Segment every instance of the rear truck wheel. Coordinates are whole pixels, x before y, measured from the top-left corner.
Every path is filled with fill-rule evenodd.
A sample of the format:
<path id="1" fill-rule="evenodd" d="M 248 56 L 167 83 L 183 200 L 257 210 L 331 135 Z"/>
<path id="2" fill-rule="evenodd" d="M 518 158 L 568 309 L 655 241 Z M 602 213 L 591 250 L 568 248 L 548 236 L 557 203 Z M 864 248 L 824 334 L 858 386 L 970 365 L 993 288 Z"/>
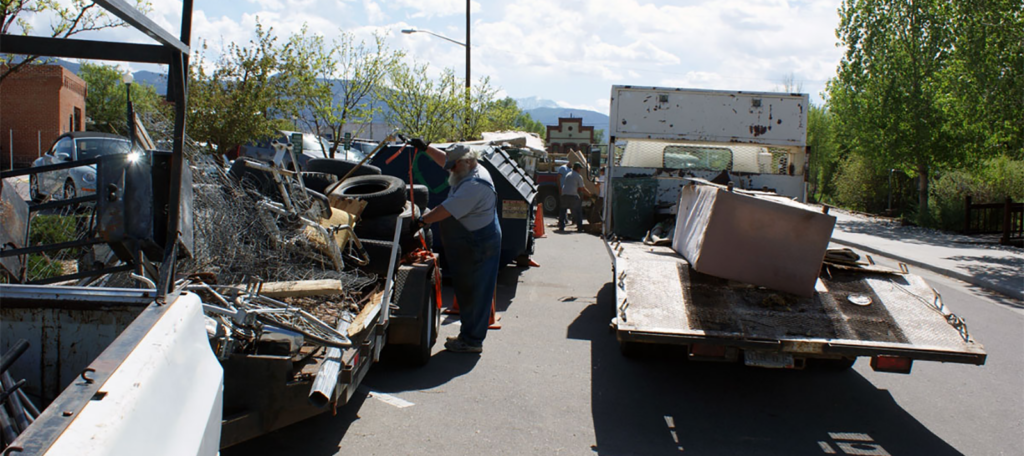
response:
<path id="1" fill-rule="evenodd" d="M 345 176 L 348 172 L 357 166 L 358 162 L 340 159 L 320 158 L 308 160 L 304 167 L 304 171 L 311 172 L 317 172 L 335 175 L 340 179 Z M 381 175 L 381 171 L 378 167 L 367 164 L 362 164 L 350 177 L 370 175 Z"/>
<path id="2" fill-rule="evenodd" d="M 396 307 L 392 312 L 388 328 L 388 342 L 386 348 L 389 352 L 389 357 L 402 364 L 413 366 L 422 366 L 427 364 L 431 358 L 432 348 L 436 342 L 440 323 L 440 313 L 437 307 L 433 264 L 422 264 L 404 265 L 400 267 L 395 279 Z"/>
<path id="3" fill-rule="evenodd" d="M 302 177 L 304 185 L 309 189 L 324 194 L 328 186 L 338 181 L 339 178 L 336 175 L 327 173 L 304 171 L 300 173 Z"/>
<path id="4" fill-rule="evenodd" d="M 331 194 L 341 197 L 350 198 L 365 201 L 367 205 L 362 214 L 365 219 L 385 215 L 402 213 L 407 199 L 403 192 L 407 185 L 399 178 L 386 175 L 367 175 L 365 176 L 351 177 L 330 187 L 327 191 Z"/>
<path id="5" fill-rule="evenodd" d="M 558 216 L 558 196 L 555 192 L 551 191 L 546 191 L 542 193 L 541 201 L 543 206 L 543 211 L 546 216 Z"/>

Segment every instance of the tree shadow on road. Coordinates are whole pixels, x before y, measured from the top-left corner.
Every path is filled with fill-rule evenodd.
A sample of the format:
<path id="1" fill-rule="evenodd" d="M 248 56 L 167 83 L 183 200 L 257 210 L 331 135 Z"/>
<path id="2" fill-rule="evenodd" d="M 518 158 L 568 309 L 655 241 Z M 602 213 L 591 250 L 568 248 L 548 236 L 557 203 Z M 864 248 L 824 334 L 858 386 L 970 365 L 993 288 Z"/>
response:
<path id="1" fill-rule="evenodd" d="M 607 329 L 614 302 L 614 286 L 608 283 L 599 291 L 597 303 L 586 308 L 568 329 L 568 337 L 592 341 L 592 411 L 597 444 L 593 451 L 600 455 L 645 454 L 772 455 L 821 454 L 907 454 L 956 455 L 961 454 L 930 431 L 900 407 L 886 390 L 880 390 L 852 369 L 841 372 L 813 371 L 784 371 L 750 368 L 741 364 L 688 363 L 685 350 L 675 347 L 661 347 L 645 352 L 637 359 L 627 359 L 620 354 L 617 340 Z"/>

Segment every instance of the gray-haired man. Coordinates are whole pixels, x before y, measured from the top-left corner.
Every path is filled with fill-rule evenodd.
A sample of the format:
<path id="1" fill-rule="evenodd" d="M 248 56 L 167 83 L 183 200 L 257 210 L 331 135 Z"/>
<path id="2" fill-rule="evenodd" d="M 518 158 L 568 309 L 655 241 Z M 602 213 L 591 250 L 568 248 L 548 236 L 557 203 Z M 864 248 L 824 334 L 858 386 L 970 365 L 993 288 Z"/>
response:
<path id="1" fill-rule="evenodd" d="M 455 295 L 459 303 L 461 326 L 459 336 L 448 339 L 444 346 L 449 352 L 480 353 L 487 330 L 500 262 L 501 232 L 496 209 L 496 191 L 489 173 L 478 162 L 480 153 L 462 145 L 451 146 L 446 153 L 417 138 L 408 143 L 426 153 L 449 172 L 450 191 L 446 200 L 417 219 L 417 228 L 440 221 L 440 231 L 444 249 L 444 257 L 451 272 Z"/>

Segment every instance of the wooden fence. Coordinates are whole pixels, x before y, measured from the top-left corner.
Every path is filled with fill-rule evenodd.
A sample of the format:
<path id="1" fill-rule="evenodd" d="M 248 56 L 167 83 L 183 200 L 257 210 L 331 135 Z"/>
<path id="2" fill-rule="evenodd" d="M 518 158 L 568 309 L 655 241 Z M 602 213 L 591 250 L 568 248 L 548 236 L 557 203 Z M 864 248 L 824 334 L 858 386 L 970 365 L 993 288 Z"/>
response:
<path id="1" fill-rule="evenodd" d="M 1001 234 L 1000 244 L 1007 245 L 1024 241 L 1024 203 L 1013 203 L 1011 198 L 1007 197 L 1003 203 L 974 204 L 970 195 L 965 198 L 965 211 L 964 234 Z"/>

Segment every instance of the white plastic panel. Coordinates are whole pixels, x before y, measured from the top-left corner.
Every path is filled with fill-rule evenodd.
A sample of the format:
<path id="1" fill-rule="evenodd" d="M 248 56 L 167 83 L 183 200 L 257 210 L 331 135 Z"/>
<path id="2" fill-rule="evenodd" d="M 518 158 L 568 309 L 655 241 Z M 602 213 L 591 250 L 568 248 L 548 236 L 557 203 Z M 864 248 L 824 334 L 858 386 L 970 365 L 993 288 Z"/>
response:
<path id="1" fill-rule="evenodd" d="M 200 299 L 195 294 L 185 293 L 177 299 L 132 352 L 99 389 L 103 397 L 97 397 L 84 408 L 46 454 L 51 455 L 216 455 L 219 449 L 223 400 L 223 369 L 210 348 Z"/>
<path id="2" fill-rule="evenodd" d="M 719 143 L 739 143 L 782 146 L 806 146 L 808 94 L 749 92 L 622 86 L 612 86 L 609 134 L 618 139 L 658 139 L 662 140 Z"/>

